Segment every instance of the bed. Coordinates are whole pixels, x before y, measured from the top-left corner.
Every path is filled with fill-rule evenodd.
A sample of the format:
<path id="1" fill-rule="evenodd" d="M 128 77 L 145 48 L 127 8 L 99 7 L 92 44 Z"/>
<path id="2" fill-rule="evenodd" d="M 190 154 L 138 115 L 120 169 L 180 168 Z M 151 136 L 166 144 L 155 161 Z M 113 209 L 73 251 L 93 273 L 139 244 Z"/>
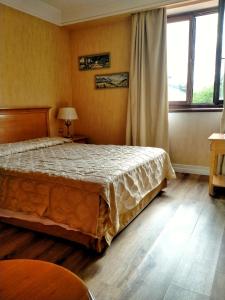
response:
<path id="1" fill-rule="evenodd" d="M 49 138 L 48 113 L 48 108 L 31 108 L 29 109 L 0 109 L 0 221 L 72 240 L 100 252 L 112 242 L 113 238 L 139 214 L 166 185 L 166 180 L 175 177 L 168 154 L 163 150 L 158 148 L 85 144 L 73 143 L 71 140 L 57 137 Z"/>

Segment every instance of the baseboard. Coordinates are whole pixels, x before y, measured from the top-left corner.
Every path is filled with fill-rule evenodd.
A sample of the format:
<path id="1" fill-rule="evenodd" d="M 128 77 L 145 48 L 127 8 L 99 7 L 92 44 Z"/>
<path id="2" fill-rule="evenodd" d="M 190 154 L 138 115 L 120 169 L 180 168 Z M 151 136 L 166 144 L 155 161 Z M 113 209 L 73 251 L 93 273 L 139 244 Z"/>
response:
<path id="1" fill-rule="evenodd" d="M 190 165 L 177 164 L 173 164 L 173 167 L 176 172 L 185 173 L 193 174 L 204 175 L 209 175 L 209 167 L 202 166 Z"/>

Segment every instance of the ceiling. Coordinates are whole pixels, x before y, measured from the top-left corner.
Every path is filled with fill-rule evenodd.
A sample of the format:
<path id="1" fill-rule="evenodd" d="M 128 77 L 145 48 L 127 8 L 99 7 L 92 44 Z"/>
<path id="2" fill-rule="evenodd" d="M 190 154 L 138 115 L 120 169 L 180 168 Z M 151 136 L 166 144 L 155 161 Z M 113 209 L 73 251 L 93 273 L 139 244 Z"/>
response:
<path id="1" fill-rule="evenodd" d="M 112 16 L 135 12 L 142 10 L 149 9 L 163 5 L 186 2 L 188 3 L 199 2 L 200 8 L 205 5 L 206 0 L 0 0 L 1 3 L 40 18 L 61 26 L 71 24 Z M 210 0 L 209 3 L 217 3 L 217 0 Z"/>
<path id="2" fill-rule="evenodd" d="M 44 2 L 60 10 L 62 15 L 61 14 L 63 24 L 69 24 L 74 23 L 85 20 L 95 19 L 100 17 L 104 17 L 140 10 L 138 9 L 150 8 L 155 6 L 159 3 L 173 2 L 176 0 L 165 0 L 167 1 L 161 0 L 65 0 L 41 0 Z"/>

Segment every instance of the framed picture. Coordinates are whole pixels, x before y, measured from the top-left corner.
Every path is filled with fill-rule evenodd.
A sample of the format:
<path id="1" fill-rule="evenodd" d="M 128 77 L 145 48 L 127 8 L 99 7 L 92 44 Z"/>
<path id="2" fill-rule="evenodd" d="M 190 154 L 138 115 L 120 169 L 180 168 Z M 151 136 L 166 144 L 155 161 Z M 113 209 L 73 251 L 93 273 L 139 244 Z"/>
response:
<path id="1" fill-rule="evenodd" d="M 104 74 L 100 74 L 95 76 L 95 84 L 97 89 L 108 88 L 122 88 L 120 87 L 127 88 L 129 85 L 129 73 L 127 72 L 120 72 L 122 73 Z"/>
<path id="2" fill-rule="evenodd" d="M 79 70 L 92 70 L 105 68 L 109 68 L 110 66 L 110 53 L 103 53 L 101 54 L 97 54 L 84 56 L 80 56 L 79 59 Z"/>

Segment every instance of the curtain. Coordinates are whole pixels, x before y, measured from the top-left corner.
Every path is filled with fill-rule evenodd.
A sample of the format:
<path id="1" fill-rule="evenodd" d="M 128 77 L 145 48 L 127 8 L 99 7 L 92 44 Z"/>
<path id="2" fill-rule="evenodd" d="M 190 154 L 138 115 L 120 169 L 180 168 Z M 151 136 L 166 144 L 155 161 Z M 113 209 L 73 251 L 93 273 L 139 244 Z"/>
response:
<path id="1" fill-rule="evenodd" d="M 158 9 L 150 11 L 138 13 L 132 16 L 131 56 L 130 73 L 130 81 L 128 105 L 127 117 L 126 142 L 129 145 L 134 145 L 160 147 L 168 151 L 168 113 L 167 80 L 166 27 L 167 22 L 165 9 Z"/>

